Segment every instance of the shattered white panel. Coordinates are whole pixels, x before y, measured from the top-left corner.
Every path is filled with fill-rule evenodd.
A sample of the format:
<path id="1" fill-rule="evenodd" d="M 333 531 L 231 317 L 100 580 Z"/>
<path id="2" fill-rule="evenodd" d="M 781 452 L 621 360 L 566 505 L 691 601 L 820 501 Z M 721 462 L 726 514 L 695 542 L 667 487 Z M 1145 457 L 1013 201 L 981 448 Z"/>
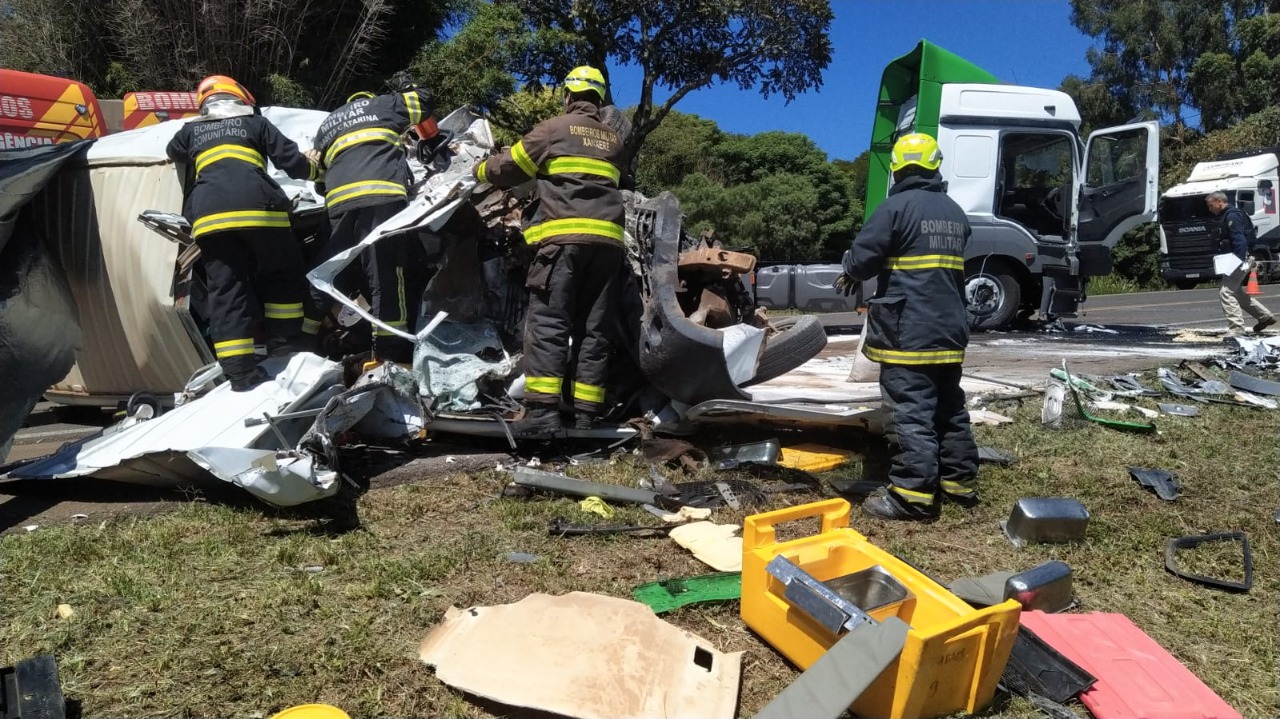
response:
<path id="1" fill-rule="evenodd" d="M 750 380 L 755 376 L 765 336 L 765 330 L 745 324 L 737 324 L 721 329 L 723 341 L 722 345 L 729 375 L 734 384 L 739 385 Z"/>
<path id="2" fill-rule="evenodd" d="M 174 484 L 199 478 L 202 472 L 193 470 L 193 464 L 242 487 L 264 501 L 281 506 L 319 499 L 337 492 L 336 478 L 331 472 L 315 470 L 307 459 L 289 453 L 312 421 L 309 417 L 277 422 L 276 428 L 285 438 L 285 453 L 277 457 L 282 442 L 263 418 L 320 406 L 341 389 L 342 366 L 312 354 L 301 353 L 286 359 L 269 359 L 262 366 L 272 378 L 247 392 L 233 392 L 228 383 L 155 419 L 124 428 L 104 431 L 101 435 L 65 448 L 47 459 L 24 466 L 7 475 L 11 478 L 47 479 L 92 476 L 146 484 Z"/>
<path id="3" fill-rule="evenodd" d="M 489 321 L 477 323 L 445 322 L 415 348 L 414 368 L 421 378 L 423 394 L 436 398 L 435 408 L 440 411 L 465 411 L 480 408 L 478 380 L 486 376 L 504 378 L 514 370 L 514 361 L 505 350 L 496 330 Z"/>
<path id="4" fill-rule="evenodd" d="M 492 147 L 492 137 L 487 121 L 476 117 L 464 108 L 455 111 L 439 123 L 441 130 L 453 133 L 449 169 L 432 175 L 414 187 L 414 196 L 407 207 L 375 228 L 357 245 L 326 260 L 306 276 L 311 284 L 332 297 L 348 309 L 374 325 L 417 344 L 422 333 L 416 336 L 388 326 L 377 319 L 334 286 L 334 279 L 368 248 L 384 237 L 409 231 L 424 230 L 439 230 L 462 204 L 467 201 L 477 184 L 471 173 L 473 167 L 489 155 Z"/>

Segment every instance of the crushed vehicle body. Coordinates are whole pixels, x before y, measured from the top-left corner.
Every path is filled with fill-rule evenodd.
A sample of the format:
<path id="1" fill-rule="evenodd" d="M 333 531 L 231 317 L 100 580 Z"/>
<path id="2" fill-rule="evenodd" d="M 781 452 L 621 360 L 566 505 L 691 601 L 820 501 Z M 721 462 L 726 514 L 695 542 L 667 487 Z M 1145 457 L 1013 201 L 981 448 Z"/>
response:
<path id="1" fill-rule="evenodd" d="M 415 179 L 410 205 L 372 231 L 358 246 L 329 258 L 310 257 L 309 282 L 333 297 L 333 310 L 322 323 L 319 361 L 335 363 L 364 355 L 374 319 L 364 298 L 340 291 L 340 274 L 369 246 L 389 236 L 412 234 L 425 284 L 414 332 L 380 326 L 415 342 L 413 369 L 382 378 L 379 393 L 367 389 L 372 380 L 348 369 L 317 383 L 307 415 L 287 418 L 288 433 L 274 422 L 232 442 L 237 451 L 303 453 L 316 463 L 303 472 L 317 499 L 331 490 L 315 477 L 336 470 L 335 437 L 350 430 L 363 436 L 408 437 L 423 430 L 512 439 L 505 424 L 519 411 L 524 383 L 520 363 L 530 250 L 521 233 L 522 213 L 535 201 L 531 184 L 508 191 L 475 182 L 470 169 L 496 150 L 487 121 L 463 107 L 438 123 L 449 142 L 408 152 Z M 28 228 L 62 271 L 71 327 L 82 333 L 69 374 L 5 401 L 22 417 L 41 393 L 57 402 L 127 407 L 129 424 L 42 463 L 26 463 L 9 477 L 93 476 L 146 481 L 139 458 L 124 447 L 143 435 L 147 423 L 220 425 L 259 419 L 221 406 L 220 371 L 213 359 L 208 337 L 201 262 L 180 214 L 182 189 L 162 149 L 182 121 L 170 121 L 104 138 L 71 158 L 29 193 L 16 226 Z M 700 418 L 810 423 L 830 414 L 831 424 L 877 427 L 867 408 L 833 406 L 830 401 L 759 402 L 751 386 L 780 376 L 819 354 L 827 338 L 815 317 L 771 321 L 757 309 L 741 277 L 754 269 L 756 258 L 683 233 L 678 202 L 667 192 L 654 199 L 627 192 L 626 251 L 616 322 L 612 323 L 608 401 L 599 430 L 569 430 L 569 437 L 624 438 L 637 433 L 628 423 L 643 418 L 656 431 L 687 434 Z M 277 178 L 295 202 L 294 233 L 309 251 L 324 219 L 323 200 L 309 183 Z M 299 144 L 308 147 L 324 113 L 265 107 L 263 113 Z M 221 479 L 245 486 L 244 467 L 212 468 L 194 455 L 195 432 L 182 440 L 138 444 L 152 453 L 178 454 Z M 179 408 L 154 420 L 136 410 L 142 405 Z M 266 414 L 287 415 L 300 410 L 280 400 Z M 281 499 L 269 491 L 255 494 L 268 501 Z M 17 363 L 14 374 L 37 369 Z M 185 470 L 166 479 L 189 478 Z M 259 456 L 257 470 L 271 463 Z"/>

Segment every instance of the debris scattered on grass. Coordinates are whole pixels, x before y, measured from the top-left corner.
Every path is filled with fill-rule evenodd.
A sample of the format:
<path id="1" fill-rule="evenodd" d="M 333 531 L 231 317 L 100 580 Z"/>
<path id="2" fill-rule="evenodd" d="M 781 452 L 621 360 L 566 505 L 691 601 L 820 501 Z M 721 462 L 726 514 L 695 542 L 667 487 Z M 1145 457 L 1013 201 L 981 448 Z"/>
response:
<path id="1" fill-rule="evenodd" d="M 648 606 L 634 601 L 574 591 L 557 597 L 536 592 L 513 604 L 463 609 L 451 608 L 420 645 L 419 659 L 435 668 L 439 680 L 466 693 L 508 705 L 583 719 L 690 717 L 731 719 L 735 716 L 741 673 L 741 653 L 720 653 L 704 639 L 659 619 Z"/>
<path id="2" fill-rule="evenodd" d="M 506 561 L 514 563 L 532 563 L 539 560 L 540 556 L 535 554 L 522 552 L 508 552 L 501 557 Z"/>
<path id="3" fill-rule="evenodd" d="M 595 514 L 604 518 L 611 518 L 615 513 L 614 509 L 607 504 L 604 500 L 597 496 L 584 498 L 578 505 L 583 511 Z"/>
<path id="4" fill-rule="evenodd" d="M 76 614 L 70 604 L 62 603 L 57 606 L 56 613 L 58 617 L 65 620 L 73 617 Z"/>
<path id="5" fill-rule="evenodd" d="M 739 525 L 715 524 L 707 521 L 699 521 L 673 528 L 669 535 L 677 544 L 692 552 L 695 557 L 718 571 L 727 572 L 741 571 L 742 553 L 742 537 L 736 536 L 741 528 Z"/>

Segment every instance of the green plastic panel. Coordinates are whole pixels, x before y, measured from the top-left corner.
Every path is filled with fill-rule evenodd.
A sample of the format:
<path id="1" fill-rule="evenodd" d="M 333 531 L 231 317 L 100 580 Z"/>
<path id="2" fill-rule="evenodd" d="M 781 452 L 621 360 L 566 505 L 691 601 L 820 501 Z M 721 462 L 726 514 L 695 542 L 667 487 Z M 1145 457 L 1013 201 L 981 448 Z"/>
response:
<path id="1" fill-rule="evenodd" d="M 913 95 L 917 97 L 913 130 L 937 137 L 942 86 L 948 83 L 999 83 L 995 76 L 978 66 L 926 40 L 921 40 L 911 52 L 892 61 L 883 72 L 873 128 L 870 148 L 865 217 L 869 217 L 887 194 L 891 181 L 889 161 L 901 108 Z"/>

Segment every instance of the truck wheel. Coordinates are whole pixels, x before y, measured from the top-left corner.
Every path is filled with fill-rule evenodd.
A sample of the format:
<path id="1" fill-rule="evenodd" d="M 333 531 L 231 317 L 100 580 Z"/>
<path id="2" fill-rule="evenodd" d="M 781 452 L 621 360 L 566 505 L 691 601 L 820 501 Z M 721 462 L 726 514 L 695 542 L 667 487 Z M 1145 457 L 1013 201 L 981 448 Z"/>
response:
<path id="1" fill-rule="evenodd" d="M 1007 326 L 1014 318 L 1021 304 L 1021 288 L 1017 278 L 1002 267 L 989 264 L 983 269 L 973 268 L 969 270 L 965 279 L 964 292 L 971 329 L 997 329 Z"/>
<path id="2" fill-rule="evenodd" d="M 1190 290 L 1195 288 L 1200 283 L 1196 280 L 1190 280 L 1184 279 L 1182 280 L 1178 280 L 1174 282 L 1175 287 L 1180 290 Z"/>
<path id="3" fill-rule="evenodd" d="M 779 331 L 767 339 L 759 361 L 755 376 L 742 386 L 748 386 L 766 381 L 780 376 L 798 367 L 821 352 L 827 344 L 827 336 L 819 318 L 810 314 L 771 321 L 773 327 Z"/>

